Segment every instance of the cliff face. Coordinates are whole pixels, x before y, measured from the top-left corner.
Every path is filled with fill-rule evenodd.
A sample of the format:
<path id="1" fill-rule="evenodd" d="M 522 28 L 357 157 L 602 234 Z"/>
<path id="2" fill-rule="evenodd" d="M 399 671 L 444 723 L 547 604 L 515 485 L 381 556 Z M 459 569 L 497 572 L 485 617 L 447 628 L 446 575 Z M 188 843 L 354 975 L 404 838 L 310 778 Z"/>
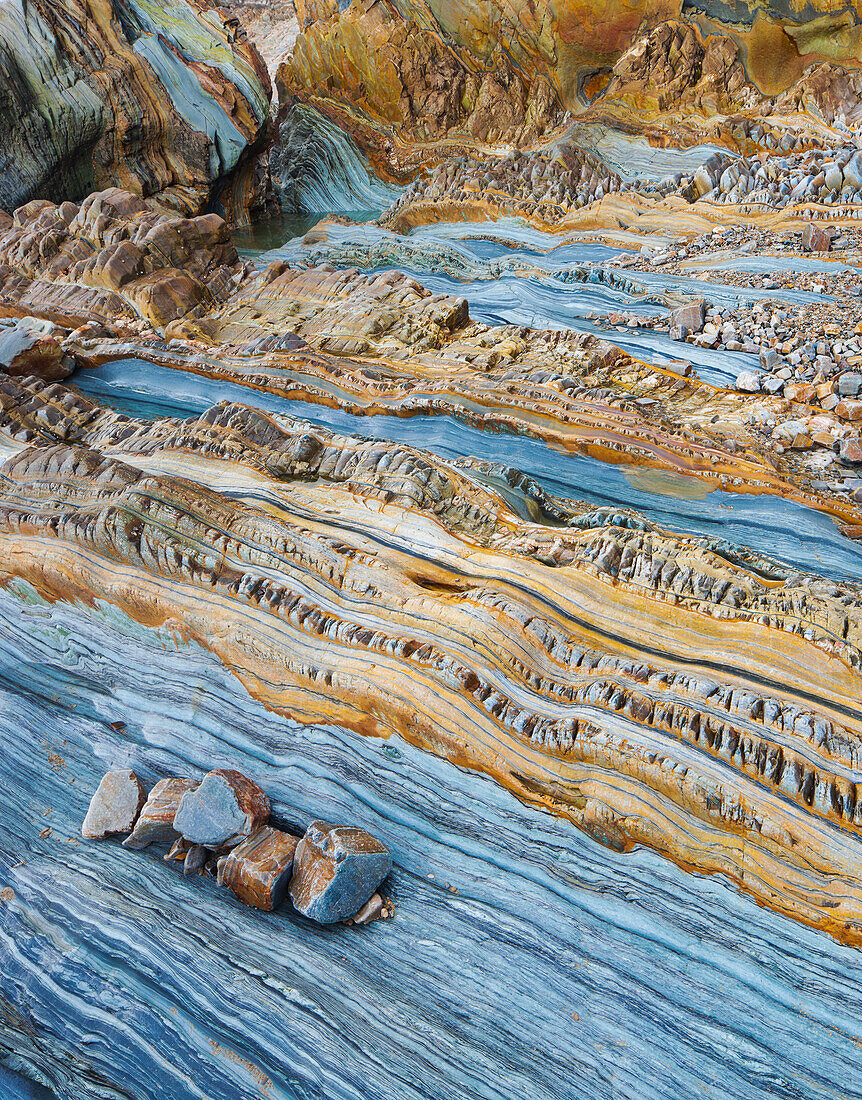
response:
<path id="1" fill-rule="evenodd" d="M 629 4 L 595 5 L 574 0 L 542 0 L 522 6 L 503 2 L 452 4 L 437 0 L 360 0 L 344 6 L 333 0 L 298 0 L 300 33 L 292 55 L 281 64 L 276 81 L 283 104 L 295 97 L 315 107 L 350 131 L 378 168 L 396 177 L 424 161 L 439 160 L 453 148 L 503 143 L 527 147 L 553 135 L 571 111 L 641 132 L 660 117 L 673 129 L 693 115 L 701 119 L 742 110 L 769 116 L 778 97 L 830 121 L 841 110 L 847 117 L 856 100 L 853 73 L 862 57 L 858 14 L 822 0 L 806 5 L 717 4 L 684 5 L 677 0 L 642 0 Z"/>
<path id="2" fill-rule="evenodd" d="M 157 196 L 167 205 L 185 213 L 197 213 L 212 199 L 239 221 L 262 200 L 261 175 L 253 154 L 268 120 L 270 82 L 258 53 L 232 19 L 198 1 L 157 4 L 146 0 L 5 0 L 0 5 L 0 204 L 12 207 L 36 197 L 79 199 L 95 188 L 118 185 L 144 196 Z"/>
<path id="3" fill-rule="evenodd" d="M 354 131 L 359 130 L 361 141 L 379 169 L 398 175 L 396 164 L 399 158 L 406 168 L 423 158 L 422 147 L 457 136 L 477 145 L 504 142 L 531 144 L 562 116 L 558 95 L 541 66 L 519 68 L 499 45 L 483 59 L 460 47 L 456 36 L 449 37 L 437 23 L 419 13 L 403 15 L 390 0 L 377 0 L 349 5 L 343 12 L 334 0 L 301 1 L 298 6 L 301 33 L 291 57 L 279 69 L 276 80 L 282 105 L 294 97 L 312 102 Z M 393 143 L 406 143 L 414 149 L 401 149 L 393 156 Z"/>

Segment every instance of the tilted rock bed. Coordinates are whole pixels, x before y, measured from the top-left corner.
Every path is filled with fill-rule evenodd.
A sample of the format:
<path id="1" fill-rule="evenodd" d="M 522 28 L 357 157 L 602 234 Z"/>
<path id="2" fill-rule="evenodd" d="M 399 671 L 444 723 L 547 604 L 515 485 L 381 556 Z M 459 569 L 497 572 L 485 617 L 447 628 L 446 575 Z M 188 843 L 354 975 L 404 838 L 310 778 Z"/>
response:
<path id="1" fill-rule="evenodd" d="M 174 777 L 162 778 L 147 796 L 139 777 L 128 768 L 106 772 L 92 798 L 81 832 L 85 838 L 98 840 L 125 834 L 124 847 L 141 850 L 153 843 L 172 843 L 164 861 L 181 863 L 184 875 L 200 873 L 217 878 L 219 885 L 229 887 L 240 901 L 267 911 L 277 908 L 288 894 L 295 909 L 318 923 L 363 923 L 391 915 L 391 908 L 376 891 L 392 869 L 391 853 L 383 843 L 360 828 L 314 820 L 301 838 L 269 825 L 270 800 L 255 782 L 233 769 L 217 769 L 207 773 L 201 781 Z"/>
<path id="2" fill-rule="evenodd" d="M 612 192 L 627 188 L 617 173 L 608 168 L 600 158 L 573 145 L 568 145 L 526 153 L 516 150 L 503 157 L 471 155 L 458 155 L 443 162 L 426 175 L 420 176 L 404 190 L 384 216 L 383 223 L 396 221 L 399 213 L 413 202 L 433 203 L 482 199 L 525 214 L 540 213 L 548 220 L 557 220 L 573 209 L 579 209 Z"/>

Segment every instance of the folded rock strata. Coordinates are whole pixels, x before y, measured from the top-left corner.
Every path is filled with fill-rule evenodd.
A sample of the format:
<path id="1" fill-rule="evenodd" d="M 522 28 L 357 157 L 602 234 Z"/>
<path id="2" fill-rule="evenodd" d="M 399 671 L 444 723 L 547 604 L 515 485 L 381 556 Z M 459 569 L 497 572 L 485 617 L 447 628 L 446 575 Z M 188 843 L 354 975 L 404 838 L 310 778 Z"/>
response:
<path id="1" fill-rule="evenodd" d="M 294 97 L 321 109 L 355 136 L 380 173 L 395 178 L 412 174 L 428 155 L 426 148 L 441 140 L 483 144 L 533 141 L 561 120 L 560 100 L 546 76 L 517 66 L 502 49 L 482 61 L 463 55 L 434 19 L 404 17 L 396 4 L 381 0 L 341 7 L 332 0 L 311 0 L 297 5 L 301 31 L 291 55 L 279 68 L 276 79 L 283 118 Z"/>
<path id="2" fill-rule="evenodd" d="M 11 0 L 0 7 L 0 205 L 12 207 L 35 198 L 56 197 L 79 199 L 95 189 L 117 184 L 144 196 L 158 195 L 165 204 L 189 215 L 201 212 L 213 197 L 236 220 L 247 220 L 249 210 L 265 201 L 257 155 L 262 145 L 269 116 L 270 81 L 265 66 L 253 45 L 215 7 L 196 2 L 151 3 L 139 0 Z"/>
<path id="3" fill-rule="evenodd" d="M 75 329 L 62 341 L 61 350 L 88 365 L 131 356 L 358 413 L 453 414 L 485 428 L 525 433 L 606 460 L 647 464 L 690 474 L 732 491 L 781 493 L 834 512 L 849 529 L 861 526 L 858 508 L 815 487 L 792 451 L 780 458 L 747 428 L 752 400 L 631 358 L 606 342 L 571 332 L 539 331 L 520 326 L 491 327 L 470 320 L 466 299 L 432 293 L 407 275 L 391 271 L 367 275 L 325 264 L 306 269 L 276 262 L 260 273 L 240 261 L 222 220 L 213 214 L 186 220 L 157 214 L 139 198 L 115 189 L 89 196 L 80 207 L 38 200 L 18 210 L 0 239 L 0 316 L 36 318 Z M 806 413 L 787 401 L 766 397 L 757 399 L 775 420 L 796 420 Z M 828 416 L 836 439 L 856 432 L 837 408 Z M 568 279 L 623 279 L 586 270 L 567 272 Z"/>
<path id="4" fill-rule="evenodd" d="M 859 867 L 860 663 L 862 596 L 858 588 L 804 575 L 716 540 L 671 535 L 631 512 L 558 509 L 557 527 L 520 519 L 493 490 L 431 455 L 394 444 L 350 440 L 238 407 L 225 407 L 196 421 L 136 422 L 112 413 L 90 418 L 106 430 L 113 417 L 126 463 L 85 447 L 42 444 L 12 456 L 0 474 L 0 556 L 5 576 L 25 578 L 51 599 L 109 600 L 143 623 L 168 624 L 213 650 L 265 704 L 306 722 L 335 722 L 364 733 L 392 733 L 467 767 L 485 771 L 525 800 L 565 816 L 617 849 L 645 843 L 691 869 L 725 873 L 761 901 L 850 942 L 862 942 L 862 883 Z M 172 837 L 179 791 L 163 812 L 143 812 L 129 845 L 150 815 Z"/>
<path id="5" fill-rule="evenodd" d="M 553 143 L 574 113 L 580 126 L 615 127 L 626 133 L 642 133 L 656 144 L 683 147 L 712 139 L 744 153 L 757 146 L 760 135 L 750 137 L 754 125 L 774 127 L 791 138 L 823 136 L 822 122 L 856 118 L 859 53 L 859 25 L 825 0 L 803 10 L 762 12 L 752 4 L 739 6 L 729 19 L 727 10 L 651 3 L 591 12 L 572 4 L 540 5 L 514 13 L 499 3 L 452 8 L 438 2 L 336 4 L 334 0 L 305 0 L 297 5 L 300 34 L 278 71 L 277 82 L 283 118 L 297 99 L 315 108 L 349 133 L 384 178 L 412 178 L 421 165 L 436 164 L 458 151 L 514 144 L 525 150 L 541 142 Z"/>

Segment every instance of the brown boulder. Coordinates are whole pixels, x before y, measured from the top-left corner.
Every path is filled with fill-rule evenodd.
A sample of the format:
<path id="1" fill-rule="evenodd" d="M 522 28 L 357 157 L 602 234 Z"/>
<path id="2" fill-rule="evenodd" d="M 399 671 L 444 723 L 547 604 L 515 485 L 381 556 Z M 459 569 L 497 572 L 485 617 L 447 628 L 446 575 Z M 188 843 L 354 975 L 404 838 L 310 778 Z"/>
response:
<path id="1" fill-rule="evenodd" d="M 833 235 L 832 228 L 810 221 L 805 227 L 802 234 L 802 247 L 805 252 L 830 252 Z"/>
<path id="2" fill-rule="evenodd" d="M 176 269 L 164 269 L 125 285 L 124 293 L 140 313 L 157 328 L 162 328 L 170 322 L 183 316 L 203 302 L 208 295 L 203 284 L 186 272 Z"/>
<path id="3" fill-rule="evenodd" d="M 277 907 L 283 899 L 288 888 L 292 871 L 295 851 L 300 838 L 265 825 L 221 859 L 218 864 L 218 881 L 220 885 L 228 886 L 243 903 L 269 911 Z"/>
<path id="4" fill-rule="evenodd" d="M 0 369 L 13 376 L 35 375 L 46 381 L 57 381 L 67 377 L 74 368 L 74 361 L 64 350 L 61 342 L 64 332 L 49 322 L 34 318 L 22 318 L 12 325 L 0 327 Z"/>
<path id="5" fill-rule="evenodd" d="M 174 827 L 174 819 L 183 796 L 198 786 L 198 781 L 184 778 L 171 777 L 159 781 L 150 793 L 132 832 L 123 842 L 123 846 L 132 849 L 142 849 L 152 843 L 173 842 L 179 837 Z"/>

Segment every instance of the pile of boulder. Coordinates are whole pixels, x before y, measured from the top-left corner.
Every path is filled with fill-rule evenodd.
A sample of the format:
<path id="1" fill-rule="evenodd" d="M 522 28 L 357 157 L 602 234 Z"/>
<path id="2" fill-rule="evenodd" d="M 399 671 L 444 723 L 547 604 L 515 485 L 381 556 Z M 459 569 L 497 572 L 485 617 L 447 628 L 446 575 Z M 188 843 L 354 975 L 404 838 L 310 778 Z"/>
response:
<path id="1" fill-rule="evenodd" d="M 676 176 L 682 196 L 692 203 L 702 199 L 724 204 L 756 204 L 776 208 L 802 204 L 839 205 L 845 204 L 858 205 L 862 199 L 862 152 L 853 140 L 826 148 L 804 148 L 780 155 L 773 155 L 765 151 L 750 157 L 735 157 L 723 152 L 714 153 L 690 176 Z"/>
<path id="2" fill-rule="evenodd" d="M 249 778 L 232 769 L 217 769 L 206 774 L 202 780 L 172 777 L 160 780 L 148 795 L 136 772 L 126 769 L 106 772 L 93 796 L 81 830 L 84 838 L 97 840 L 127 834 L 123 846 L 138 850 L 155 843 L 172 844 L 164 860 L 182 864 L 184 874 L 205 873 L 231 889 L 243 903 L 271 912 L 288 896 L 296 910 L 323 925 L 337 922 L 360 923 L 391 915 L 391 909 L 377 891 L 391 869 L 391 854 L 384 844 L 360 828 L 314 820 L 300 838 L 269 825 L 270 801 L 262 789 Z"/>
<path id="3" fill-rule="evenodd" d="M 526 153 L 516 149 L 503 157 L 467 154 L 451 157 L 432 170 L 421 175 L 402 191 L 383 219 L 392 221 L 404 207 L 416 202 L 429 203 L 483 200 L 528 215 L 537 213 L 550 220 L 557 220 L 573 210 L 587 206 L 609 193 L 627 189 L 621 178 L 598 157 L 572 144 L 558 143 L 552 148 Z"/>

